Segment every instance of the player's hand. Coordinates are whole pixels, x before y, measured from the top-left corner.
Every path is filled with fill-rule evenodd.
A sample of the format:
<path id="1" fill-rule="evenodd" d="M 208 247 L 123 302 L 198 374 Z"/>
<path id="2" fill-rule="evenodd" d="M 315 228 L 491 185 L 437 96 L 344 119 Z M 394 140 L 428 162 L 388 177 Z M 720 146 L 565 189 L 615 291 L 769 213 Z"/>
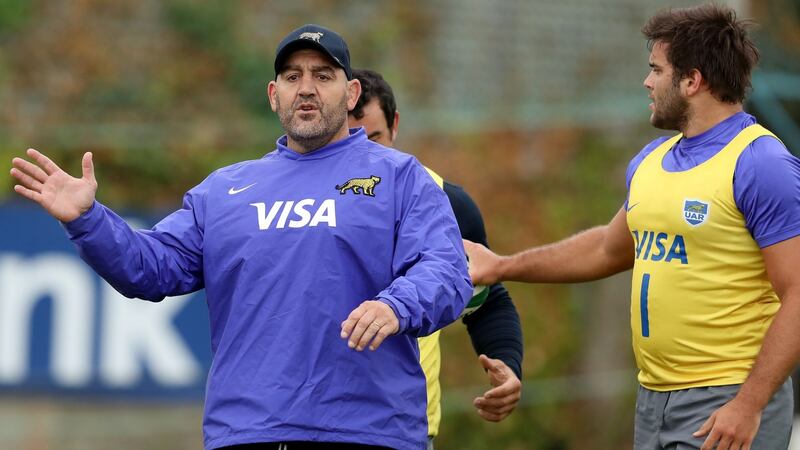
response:
<path id="1" fill-rule="evenodd" d="M 362 351 L 369 345 L 370 350 L 376 350 L 387 337 L 399 332 L 399 322 L 392 308 L 383 302 L 375 300 L 370 300 L 364 302 L 351 312 L 347 319 L 342 323 L 341 338 L 348 339 L 348 346 L 358 351 Z"/>
<path id="2" fill-rule="evenodd" d="M 39 204 L 49 213 L 62 222 L 68 222 L 77 218 L 91 207 L 94 201 L 97 188 L 97 183 L 94 174 L 91 153 L 85 153 L 82 160 L 82 178 L 76 178 L 69 175 L 43 154 L 33 149 L 28 149 L 27 154 L 35 163 L 30 162 L 21 158 L 13 158 L 11 174 L 19 184 L 14 186 L 14 190 L 20 195 Z"/>
<path id="3" fill-rule="evenodd" d="M 502 258 L 484 246 L 465 239 L 463 241 L 469 261 L 469 274 L 474 285 L 491 285 L 501 281 L 499 275 L 494 271 Z"/>
<path id="4" fill-rule="evenodd" d="M 493 422 L 499 422 L 506 418 L 516 407 L 521 397 L 521 383 L 515 374 L 502 360 L 489 358 L 481 354 L 478 359 L 485 370 L 493 388 L 474 400 L 473 404 L 477 409 L 479 415 L 485 420 Z"/>
<path id="5" fill-rule="evenodd" d="M 700 450 L 723 450 L 736 449 L 749 450 L 759 428 L 761 416 L 761 411 L 735 398 L 715 411 L 693 436 L 699 438 L 708 435 Z"/>

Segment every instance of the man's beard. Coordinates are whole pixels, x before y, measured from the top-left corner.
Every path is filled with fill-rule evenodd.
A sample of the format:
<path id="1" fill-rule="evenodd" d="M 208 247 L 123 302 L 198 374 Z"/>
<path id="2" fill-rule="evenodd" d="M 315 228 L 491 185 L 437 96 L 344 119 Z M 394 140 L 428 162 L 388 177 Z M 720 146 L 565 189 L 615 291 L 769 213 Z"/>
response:
<path id="1" fill-rule="evenodd" d="M 654 98 L 654 110 L 651 120 L 651 124 L 655 127 L 661 129 L 683 131 L 688 123 L 689 115 L 689 104 L 687 100 L 680 95 L 678 85 L 673 83 L 671 88 L 662 95 L 661 98 Z"/>
<path id="2" fill-rule="evenodd" d="M 290 108 L 282 108 L 279 100 L 276 96 L 276 107 L 281 124 L 288 137 L 299 145 L 307 152 L 315 150 L 327 144 L 341 129 L 347 119 L 347 99 L 345 95 L 337 105 L 325 105 L 320 103 L 316 97 L 312 96 L 299 97 Z M 319 117 L 311 120 L 304 120 L 296 115 L 298 106 L 303 103 L 311 103 L 315 105 Z"/>

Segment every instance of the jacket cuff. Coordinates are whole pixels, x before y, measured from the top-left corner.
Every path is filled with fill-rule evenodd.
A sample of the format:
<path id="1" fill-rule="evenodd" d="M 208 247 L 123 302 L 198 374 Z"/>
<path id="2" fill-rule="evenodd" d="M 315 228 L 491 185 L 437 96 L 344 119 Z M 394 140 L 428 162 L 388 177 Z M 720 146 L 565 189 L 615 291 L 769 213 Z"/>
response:
<path id="1" fill-rule="evenodd" d="M 382 294 L 376 299 L 379 301 L 390 306 L 399 322 L 399 327 L 398 334 L 403 333 L 408 329 L 409 319 L 409 311 L 401 302 L 392 296 L 387 294 Z"/>
<path id="2" fill-rule="evenodd" d="M 70 239 L 78 238 L 94 229 L 97 223 L 101 220 L 103 212 L 102 210 L 102 206 L 95 200 L 90 208 L 77 218 L 69 222 L 60 222 L 67 233 Z"/>

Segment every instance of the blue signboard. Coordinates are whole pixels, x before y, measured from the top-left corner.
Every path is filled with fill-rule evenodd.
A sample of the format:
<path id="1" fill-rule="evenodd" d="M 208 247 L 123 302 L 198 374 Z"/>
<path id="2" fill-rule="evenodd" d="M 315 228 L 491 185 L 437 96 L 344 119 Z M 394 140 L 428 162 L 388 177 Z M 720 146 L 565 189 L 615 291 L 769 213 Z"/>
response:
<path id="1" fill-rule="evenodd" d="M 34 392 L 106 396 L 122 396 L 144 399 L 202 399 L 211 356 L 207 305 L 202 292 L 179 297 L 167 298 L 158 303 L 126 298 L 113 289 L 82 261 L 59 223 L 35 205 L 19 202 L 0 205 L 0 391 L 19 393 Z M 130 223 L 149 226 L 151 221 L 138 217 L 126 218 Z"/>

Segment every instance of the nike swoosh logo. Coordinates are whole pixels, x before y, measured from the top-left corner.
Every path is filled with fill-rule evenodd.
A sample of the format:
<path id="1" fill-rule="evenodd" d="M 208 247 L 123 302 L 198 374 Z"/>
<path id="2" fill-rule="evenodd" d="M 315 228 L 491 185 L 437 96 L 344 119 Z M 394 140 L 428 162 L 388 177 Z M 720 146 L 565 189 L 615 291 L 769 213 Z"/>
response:
<path id="1" fill-rule="evenodd" d="M 632 205 L 628 205 L 630 206 L 626 209 L 626 212 L 630 212 L 633 208 L 639 204 L 641 202 L 638 202 Z"/>
<path id="2" fill-rule="evenodd" d="M 253 183 L 249 185 L 239 189 L 236 189 L 232 187 L 230 189 L 228 192 L 229 195 L 234 195 L 244 191 L 258 183 Z"/>

